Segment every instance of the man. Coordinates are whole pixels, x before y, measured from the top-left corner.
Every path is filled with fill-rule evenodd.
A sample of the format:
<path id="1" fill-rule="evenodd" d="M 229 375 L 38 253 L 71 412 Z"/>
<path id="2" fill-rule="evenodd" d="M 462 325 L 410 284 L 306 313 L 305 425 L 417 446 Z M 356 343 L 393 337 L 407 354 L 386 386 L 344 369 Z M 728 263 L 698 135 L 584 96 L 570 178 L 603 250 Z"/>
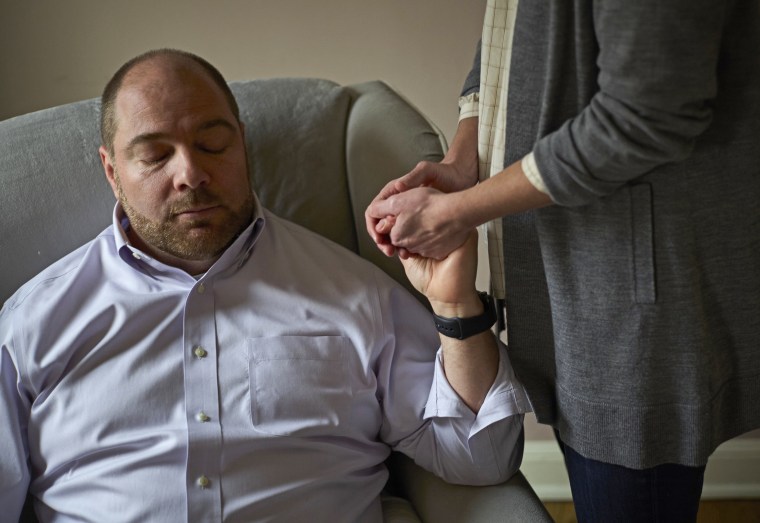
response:
<path id="1" fill-rule="evenodd" d="M 458 132 L 441 164 L 423 163 L 402 178 L 390 183 L 367 210 L 367 228 L 384 252 L 443 257 L 463 242 L 472 227 L 487 223 L 494 293 L 505 300 L 510 354 L 540 422 L 554 426 L 563 447 L 578 519 L 583 522 L 695 521 L 707 459 L 720 443 L 760 426 L 760 350 L 760 140 L 760 3 L 755 0 L 640 0 L 552 0 L 544 2 L 489 0 L 479 52 L 464 88 Z"/>
<path id="2" fill-rule="evenodd" d="M 379 494 L 388 476 L 382 463 L 393 447 L 451 482 L 480 484 L 504 481 L 518 468 L 521 456 L 522 413 L 529 407 L 504 352 L 488 329 L 487 308 L 474 289 L 473 240 L 442 263 L 415 257 L 404 264 L 411 281 L 428 297 L 445 334 L 439 338 L 425 308 L 378 269 L 332 243 L 263 210 L 250 188 L 242 128 L 234 99 L 220 74 L 201 58 L 178 51 L 164 50 L 140 55 L 120 68 L 103 94 L 100 158 L 117 200 L 112 227 L 31 280 L 5 304 L 0 315 L 0 503 L 8 520 L 16 520 L 27 492 L 32 494 L 40 521 L 381 521 Z M 467 339 L 452 339 L 445 317 L 477 318 Z"/>

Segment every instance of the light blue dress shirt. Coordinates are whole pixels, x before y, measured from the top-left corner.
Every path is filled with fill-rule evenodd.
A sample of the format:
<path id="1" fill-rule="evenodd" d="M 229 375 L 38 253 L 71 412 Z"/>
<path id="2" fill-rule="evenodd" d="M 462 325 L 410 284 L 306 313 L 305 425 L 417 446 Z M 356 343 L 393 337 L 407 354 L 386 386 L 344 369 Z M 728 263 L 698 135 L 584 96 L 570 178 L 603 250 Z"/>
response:
<path id="1" fill-rule="evenodd" d="M 42 521 L 215 522 L 381 522 L 379 494 L 388 476 L 383 463 L 392 448 L 410 455 L 421 465 L 453 482 L 479 484 L 503 481 L 519 467 L 522 413 L 530 409 L 522 387 L 516 380 L 503 347 L 498 377 L 477 417 L 460 400 L 446 380 L 436 348 L 440 344 L 428 312 L 415 299 L 377 268 L 337 245 L 263 210 L 206 274 L 198 278 L 153 259 L 125 242 L 128 223 L 117 205 L 111 227 L 25 284 L 3 307 L 0 317 L 0 520 L 15 522 L 28 489 L 36 497 L 36 511 Z"/>

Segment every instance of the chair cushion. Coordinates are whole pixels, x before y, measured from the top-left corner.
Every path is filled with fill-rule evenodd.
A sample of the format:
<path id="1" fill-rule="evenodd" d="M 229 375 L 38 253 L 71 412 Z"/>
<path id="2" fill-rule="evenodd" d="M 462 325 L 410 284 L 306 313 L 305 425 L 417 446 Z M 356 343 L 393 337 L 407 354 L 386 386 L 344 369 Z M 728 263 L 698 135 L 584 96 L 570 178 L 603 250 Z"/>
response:
<path id="1" fill-rule="evenodd" d="M 98 129 L 99 103 L 93 99 L 40 111 L 0 122 L 0 248 L 0 257 L 3 275 L 0 279 L 0 301 L 7 299 L 20 285 L 53 262 L 95 236 L 109 223 L 114 199 L 102 169 L 97 150 L 100 142 Z"/>
<path id="2" fill-rule="evenodd" d="M 246 127 L 245 132 L 250 164 L 249 168 L 254 189 L 265 206 L 276 214 L 296 222 L 356 252 L 357 246 L 346 178 L 345 144 L 346 138 L 346 124 L 351 98 L 347 89 L 330 81 L 315 79 L 289 79 L 285 78 L 230 83 L 240 107 L 241 119 Z"/>

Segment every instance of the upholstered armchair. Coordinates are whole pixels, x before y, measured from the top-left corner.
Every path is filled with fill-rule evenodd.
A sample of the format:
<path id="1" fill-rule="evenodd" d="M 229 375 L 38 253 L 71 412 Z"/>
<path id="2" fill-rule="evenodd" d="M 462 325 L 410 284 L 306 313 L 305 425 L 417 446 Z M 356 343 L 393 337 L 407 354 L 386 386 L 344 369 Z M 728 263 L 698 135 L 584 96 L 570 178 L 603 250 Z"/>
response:
<path id="1" fill-rule="evenodd" d="M 317 79 L 273 79 L 232 83 L 245 127 L 252 183 L 265 207 L 354 251 L 375 263 L 408 288 L 408 283 L 398 261 L 381 255 L 365 232 L 363 211 L 385 182 L 404 173 L 422 159 L 439 160 L 446 146 L 442 135 L 425 118 L 385 84 L 377 81 L 348 87 Z M 24 282 L 51 263 L 97 235 L 110 221 L 114 200 L 97 156 L 99 101 L 87 100 L 0 121 L 0 301 L 4 301 Z M 519 472 L 505 484 L 488 487 L 466 487 L 450 485 L 421 469 L 405 456 L 395 455 L 389 461 L 391 480 L 384 504 L 387 521 L 406 522 L 416 521 L 445 522 L 551 521 L 531 487 Z"/>

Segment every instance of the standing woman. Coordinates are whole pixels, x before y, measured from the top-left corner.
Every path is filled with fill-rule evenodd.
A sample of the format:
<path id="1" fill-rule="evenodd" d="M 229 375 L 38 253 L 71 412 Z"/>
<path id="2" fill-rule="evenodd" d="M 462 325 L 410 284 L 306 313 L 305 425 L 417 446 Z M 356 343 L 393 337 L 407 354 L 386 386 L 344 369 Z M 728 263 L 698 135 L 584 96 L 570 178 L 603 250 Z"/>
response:
<path id="1" fill-rule="evenodd" d="M 460 123 L 449 152 L 440 164 L 423 163 L 384 188 L 366 211 L 367 229 L 386 255 L 444 257 L 463 242 L 472 227 L 487 224 L 493 293 L 504 304 L 510 356 L 540 422 L 553 426 L 563 448 L 578 518 L 582 522 L 695 521 L 707 459 L 720 443 L 760 426 L 760 166 L 760 0 L 520 0 L 489 0 L 481 43 L 460 100 Z"/>

